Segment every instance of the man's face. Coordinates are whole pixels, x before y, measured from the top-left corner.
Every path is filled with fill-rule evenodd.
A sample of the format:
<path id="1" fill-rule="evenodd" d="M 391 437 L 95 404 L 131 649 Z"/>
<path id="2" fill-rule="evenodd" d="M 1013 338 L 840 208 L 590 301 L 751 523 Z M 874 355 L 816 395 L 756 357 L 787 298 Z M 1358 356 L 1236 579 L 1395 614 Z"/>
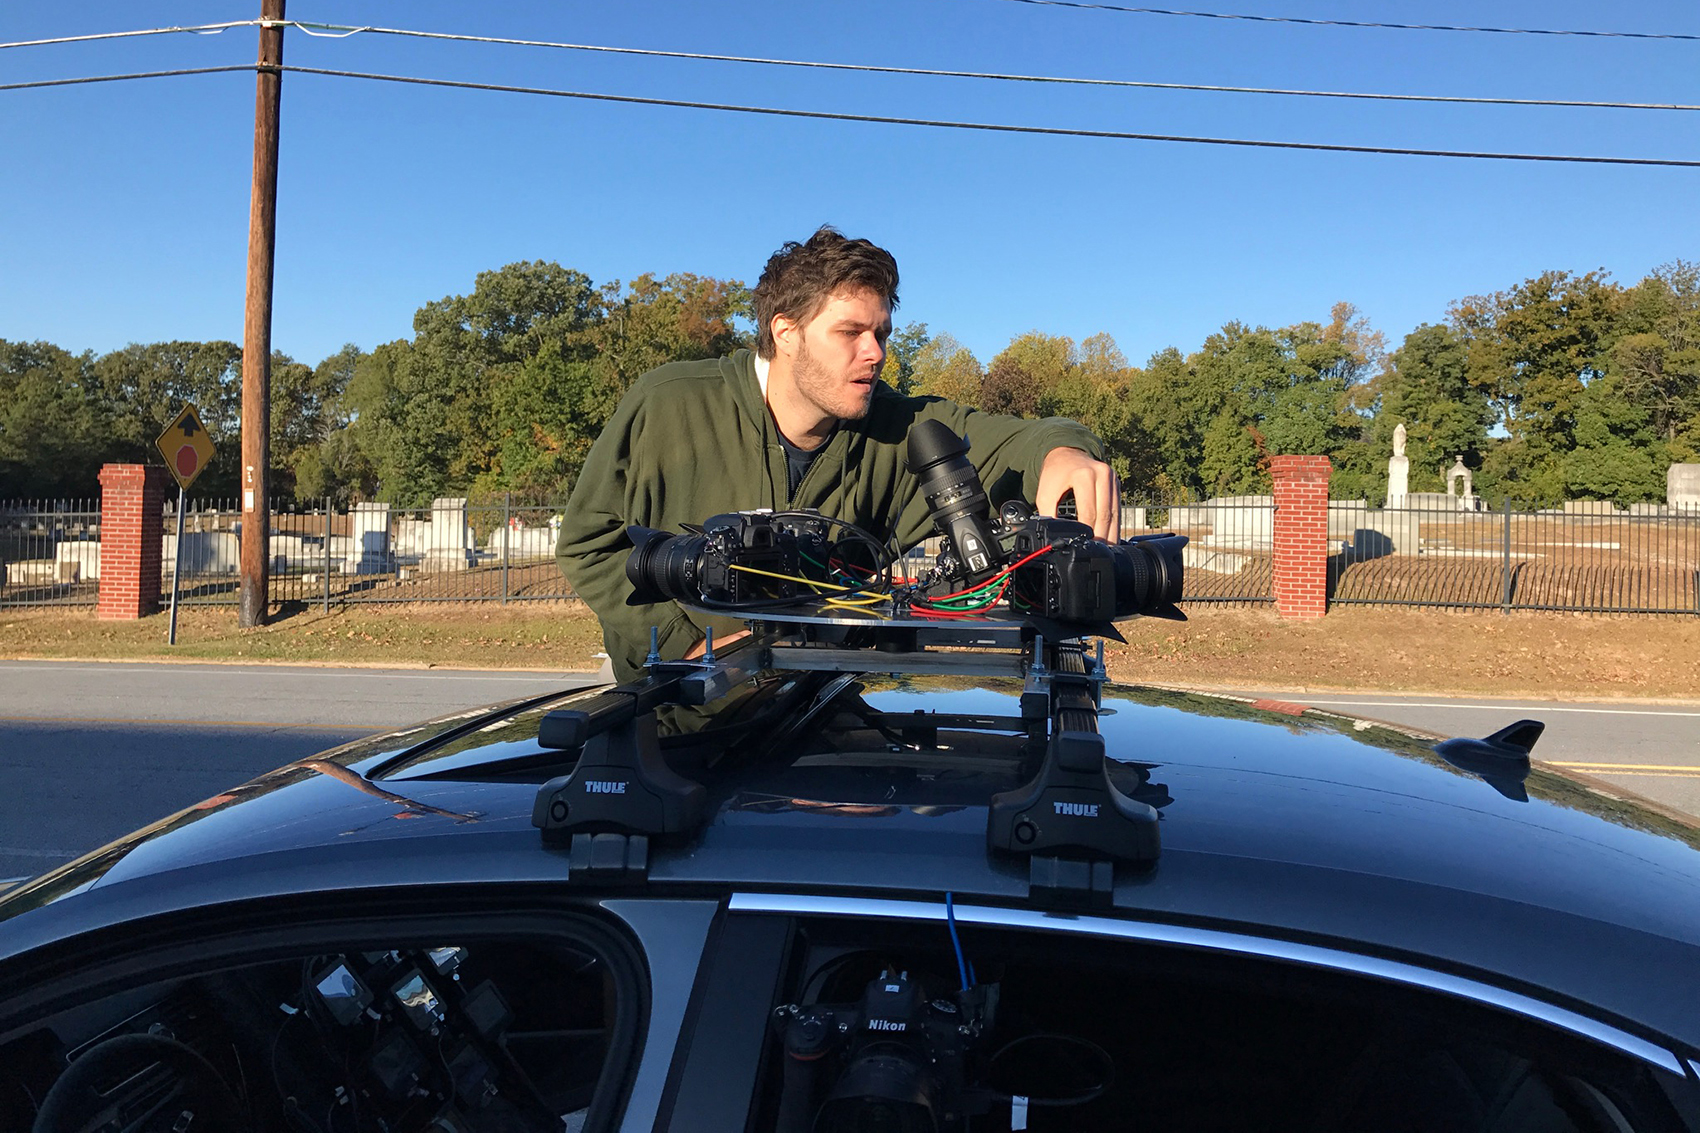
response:
<path id="1" fill-rule="evenodd" d="M 890 310 L 884 300 L 873 291 L 862 289 L 834 294 L 815 317 L 801 328 L 791 368 L 798 394 L 825 415 L 845 420 L 860 419 L 866 415 L 885 356 L 885 345 L 891 330 Z"/>

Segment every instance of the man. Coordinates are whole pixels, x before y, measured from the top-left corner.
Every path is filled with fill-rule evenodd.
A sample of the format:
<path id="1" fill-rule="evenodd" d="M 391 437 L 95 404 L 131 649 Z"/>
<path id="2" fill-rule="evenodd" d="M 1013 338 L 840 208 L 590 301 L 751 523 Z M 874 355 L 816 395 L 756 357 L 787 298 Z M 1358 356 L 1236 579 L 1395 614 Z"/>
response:
<path id="1" fill-rule="evenodd" d="M 738 619 L 689 614 L 673 602 L 628 606 L 628 524 L 672 532 L 717 514 L 757 508 L 815 508 L 908 548 L 933 532 L 927 506 L 905 464 L 907 434 L 913 423 L 935 417 L 963 436 L 994 506 L 1014 496 L 1031 500 L 1040 514 L 1053 514 L 1060 497 L 1073 490 L 1078 515 L 1101 539 L 1116 539 L 1120 506 L 1117 483 L 1097 438 L 1077 423 L 1055 418 L 1038 421 L 982 413 L 939 398 L 903 397 L 879 381 L 897 298 L 897 263 L 885 250 L 824 227 L 803 243 L 789 242 L 770 258 L 754 292 L 757 346 L 718 360 L 667 364 L 643 376 L 629 390 L 592 448 L 566 510 L 558 542 L 557 561 L 577 592 L 600 617 L 614 673 L 622 681 L 638 676 L 654 625 L 662 658 L 700 657 L 706 626 L 724 643 L 741 629 Z"/>

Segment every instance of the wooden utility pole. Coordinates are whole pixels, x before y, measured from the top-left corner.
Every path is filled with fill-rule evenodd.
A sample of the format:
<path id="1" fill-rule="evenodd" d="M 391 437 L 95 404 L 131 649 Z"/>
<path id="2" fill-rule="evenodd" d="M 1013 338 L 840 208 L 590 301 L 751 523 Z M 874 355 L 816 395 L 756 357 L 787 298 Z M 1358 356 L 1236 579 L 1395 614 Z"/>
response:
<path id="1" fill-rule="evenodd" d="M 269 393 L 283 33 L 285 0 L 262 0 L 262 25 L 259 36 L 254 157 L 250 219 L 242 376 L 242 536 L 240 542 L 240 626 L 264 625 L 269 611 Z"/>

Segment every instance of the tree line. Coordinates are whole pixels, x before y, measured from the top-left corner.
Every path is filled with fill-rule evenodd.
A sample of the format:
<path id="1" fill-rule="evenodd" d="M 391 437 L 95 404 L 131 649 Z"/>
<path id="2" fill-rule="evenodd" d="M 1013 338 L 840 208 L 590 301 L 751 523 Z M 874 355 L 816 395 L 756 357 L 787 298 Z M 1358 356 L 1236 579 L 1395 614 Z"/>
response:
<path id="1" fill-rule="evenodd" d="M 1230 322 L 1189 353 L 1170 347 L 1132 366 L 1107 333 L 1076 341 L 1031 330 L 985 363 L 949 335 L 912 322 L 892 335 L 884 379 L 901 392 L 944 396 L 994 412 L 1077 418 L 1103 438 L 1130 500 L 1267 492 L 1270 455 L 1325 454 L 1334 461 L 1334 495 L 1382 502 L 1394 427 L 1407 426 L 1411 491 L 1443 491 L 1445 470 L 1461 455 L 1480 494 L 1547 506 L 1565 498 L 1663 500 L 1668 463 L 1700 460 L 1700 265 L 1677 261 L 1626 287 L 1599 273 L 1546 272 L 1502 291 L 1453 302 L 1442 322 L 1416 327 L 1395 350 L 1349 302 L 1335 305 L 1327 319 L 1271 329 Z M 597 285 L 586 275 L 551 262 L 525 262 L 478 274 L 472 292 L 427 303 L 415 313 L 412 336 L 365 351 L 351 345 L 313 366 L 273 354 L 271 436 L 274 492 L 304 501 L 377 499 L 412 507 L 446 495 L 562 501 L 617 400 L 640 374 L 667 361 L 714 357 L 752 342 L 749 290 L 740 282 L 679 273 Z M 41 342 L 0 342 L 0 498 L 94 496 L 101 463 L 155 461 L 152 440 L 186 400 L 197 404 L 220 453 L 196 485 L 197 495 L 235 496 L 238 484 L 241 348 L 232 342 L 159 342 L 94 356 Z"/>

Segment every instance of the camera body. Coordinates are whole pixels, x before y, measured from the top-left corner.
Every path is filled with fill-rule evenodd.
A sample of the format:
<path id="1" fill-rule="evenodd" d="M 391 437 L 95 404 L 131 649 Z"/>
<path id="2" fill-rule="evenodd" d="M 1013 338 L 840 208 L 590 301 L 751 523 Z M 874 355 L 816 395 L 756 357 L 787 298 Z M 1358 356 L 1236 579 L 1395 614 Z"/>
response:
<path id="1" fill-rule="evenodd" d="M 765 509 L 720 514 L 707 520 L 698 532 L 675 536 L 634 525 L 627 531 L 635 547 L 626 564 L 627 577 L 634 585 L 631 605 L 670 599 L 725 605 L 801 600 L 814 594 L 800 579 L 825 577 L 830 556 L 827 522 L 814 511 L 775 513 Z"/>
<path id="2" fill-rule="evenodd" d="M 788 1089 L 794 1091 L 793 1103 L 814 1111 L 813 1128 L 827 1133 L 872 1128 L 930 1130 L 952 1128 L 983 1099 L 968 1097 L 966 1062 L 993 1023 L 997 986 L 980 985 L 954 994 L 931 996 L 909 973 L 887 968 L 868 984 L 859 1004 L 784 1005 L 775 1013 L 787 1059 Z M 822 1072 L 837 1075 L 828 1083 Z"/>
<path id="3" fill-rule="evenodd" d="M 1185 537 L 1160 534 L 1136 536 L 1113 545 L 1095 538 L 1090 527 L 1074 520 L 1030 515 L 1007 532 L 1008 562 L 1019 562 L 1048 546 L 1049 552 L 1013 572 L 1008 599 L 1013 610 L 1068 622 L 1101 623 L 1128 616 L 1131 612 L 1151 613 L 1153 603 L 1166 604 L 1179 599 L 1178 554 Z M 1140 596 L 1133 609 L 1128 609 L 1128 595 Z"/>
<path id="4" fill-rule="evenodd" d="M 984 610 L 1002 599 L 1014 613 L 1097 627 L 1134 615 L 1177 616 L 1183 576 L 1181 552 L 1187 538 L 1171 534 L 1144 536 L 1114 544 L 1096 538 L 1088 525 L 1066 518 L 1035 516 L 1025 501 L 1009 500 L 994 519 L 976 470 L 967 459 L 968 443 L 936 419 L 914 425 L 908 438 L 908 462 L 945 544 L 921 591 L 932 612 L 950 615 Z"/>
<path id="5" fill-rule="evenodd" d="M 1013 572 L 1008 596 L 1012 610 L 1035 613 L 1057 620 L 1092 623 L 1110 621 L 1116 617 L 1117 573 L 1125 561 L 1106 543 L 1095 538 L 1090 527 L 1074 520 L 1032 516 L 1008 533 L 1010 562 L 1017 562 L 1048 546 L 1050 552 Z"/>

